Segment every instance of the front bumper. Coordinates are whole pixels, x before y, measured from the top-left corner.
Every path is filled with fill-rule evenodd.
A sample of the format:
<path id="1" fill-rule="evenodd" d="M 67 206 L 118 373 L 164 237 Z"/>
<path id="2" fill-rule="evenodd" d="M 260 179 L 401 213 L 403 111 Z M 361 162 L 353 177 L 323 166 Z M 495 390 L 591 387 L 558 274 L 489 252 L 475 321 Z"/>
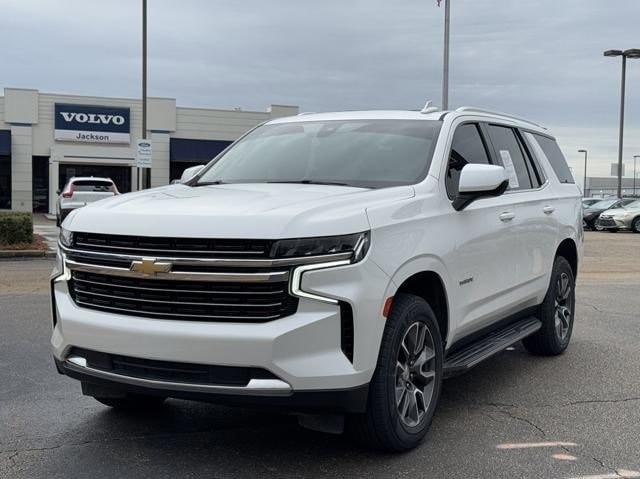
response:
<path id="1" fill-rule="evenodd" d="M 611 217 L 604 217 L 600 216 L 596 222 L 596 226 L 605 229 L 629 229 L 629 226 L 625 220 L 617 218 Z"/>
<path id="2" fill-rule="evenodd" d="M 304 272 L 302 284 L 304 291 L 331 297 L 347 303 L 352 307 L 354 324 L 353 363 L 346 357 L 341 348 L 340 306 L 308 298 L 300 298 L 296 314 L 265 323 L 196 322 L 137 317 L 82 308 L 73 302 L 68 290 L 68 275 L 63 274 L 62 258 L 58 258 L 56 269 L 52 276 L 52 308 L 54 327 L 51 341 L 58 371 L 86 382 L 111 384 L 118 387 L 168 396 L 248 404 L 255 403 L 302 407 L 308 402 L 321 408 L 359 410 L 365 406 L 356 404 L 362 397 L 366 402 L 366 389 L 375 368 L 384 322 L 381 312 L 383 299 L 390 280 L 372 261 L 366 259 L 356 264 L 321 270 Z M 273 373 L 277 380 L 251 381 L 246 386 L 234 387 L 143 380 L 91 370 L 72 357 L 73 347 L 143 359 L 209 365 L 261 368 Z"/>

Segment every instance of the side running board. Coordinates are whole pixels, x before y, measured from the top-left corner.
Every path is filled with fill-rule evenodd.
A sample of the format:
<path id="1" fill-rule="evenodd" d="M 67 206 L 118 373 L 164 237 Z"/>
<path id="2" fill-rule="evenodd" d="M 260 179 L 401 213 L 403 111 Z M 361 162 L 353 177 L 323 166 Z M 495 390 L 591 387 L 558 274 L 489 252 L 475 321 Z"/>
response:
<path id="1" fill-rule="evenodd" d="M 451 377 L 465 372 L 476 365 L 508 347 L 538 331 L 542 325 L 541 321 L 534 317 L 529 317 L 516 322 L 496 331 L 492 332 L 451 355 L 446 357 L 443 372 L 445 377 Z"/>

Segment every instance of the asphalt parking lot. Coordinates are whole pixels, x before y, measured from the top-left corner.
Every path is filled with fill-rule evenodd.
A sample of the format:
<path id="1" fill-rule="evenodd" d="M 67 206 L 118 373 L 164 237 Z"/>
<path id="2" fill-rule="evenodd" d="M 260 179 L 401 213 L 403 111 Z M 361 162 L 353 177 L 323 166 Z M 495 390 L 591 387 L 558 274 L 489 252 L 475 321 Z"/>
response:
<path id="1" fill-rule="evenodd" d="M 508 478 L 593 478 L 640 477 L 640 234 L 588 232 L 578 287 L 577 316 L 572 344 L 564 357 L 535 359 L 519 347 L 498 355 L 467 374 L 447 381 L 433 427 L 422 447 L 402 455 L 378 454 L 354 445 L 348 438 L 301 430 L 291 416 L 172 400 L 161 411 L 135 415 L 114 412 L 81 394 L 79 384 L 56 373 L 50 357 L 47 277 L 52 265 L 50 260 L 0 262 L 0 478 L 161 477 L 357 477 Z"/>

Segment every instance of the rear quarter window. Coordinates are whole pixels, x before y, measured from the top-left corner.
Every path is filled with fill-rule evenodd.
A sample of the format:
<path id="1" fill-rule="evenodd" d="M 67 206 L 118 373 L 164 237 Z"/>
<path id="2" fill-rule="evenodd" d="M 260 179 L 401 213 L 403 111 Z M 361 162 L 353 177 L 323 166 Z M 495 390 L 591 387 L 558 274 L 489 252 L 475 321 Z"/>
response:
<path id="1" fill-rule="evenodd" d="M 554 139 L 542 135 L 531 133 L 531 135 L 538 144 L 544 153 L 558 179 L 562 183 L 575 183 L 575 181 L 564 156 L 557 143 Z"/>

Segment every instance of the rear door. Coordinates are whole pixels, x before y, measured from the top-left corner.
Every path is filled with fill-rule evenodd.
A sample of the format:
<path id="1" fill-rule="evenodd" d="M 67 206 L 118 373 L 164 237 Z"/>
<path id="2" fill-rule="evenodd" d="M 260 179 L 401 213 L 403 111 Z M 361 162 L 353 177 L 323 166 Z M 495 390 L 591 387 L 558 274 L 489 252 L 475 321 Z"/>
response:
<path id="1" fill-rule="evenodd" d="M 502 124 L 489 124 L 487 128 L 497 161 L 501 163 L 510 175 L 510 186 L 505 195 L 516 208 L 518 216 L 518 254 L 515 260 L 515 276 L 510 287 L 512 292 L 511 299 L 517 312 L 538 303 L 540 291 L 546 291 L 547 281 L 546 275 L 550 269 L 548 263 L 553 257 L 558 228 L 555 212 L 557 207 L 553 190 L 549 186 L 543 171 L 535 160 L 521 131 L 513 126 Z"/>

